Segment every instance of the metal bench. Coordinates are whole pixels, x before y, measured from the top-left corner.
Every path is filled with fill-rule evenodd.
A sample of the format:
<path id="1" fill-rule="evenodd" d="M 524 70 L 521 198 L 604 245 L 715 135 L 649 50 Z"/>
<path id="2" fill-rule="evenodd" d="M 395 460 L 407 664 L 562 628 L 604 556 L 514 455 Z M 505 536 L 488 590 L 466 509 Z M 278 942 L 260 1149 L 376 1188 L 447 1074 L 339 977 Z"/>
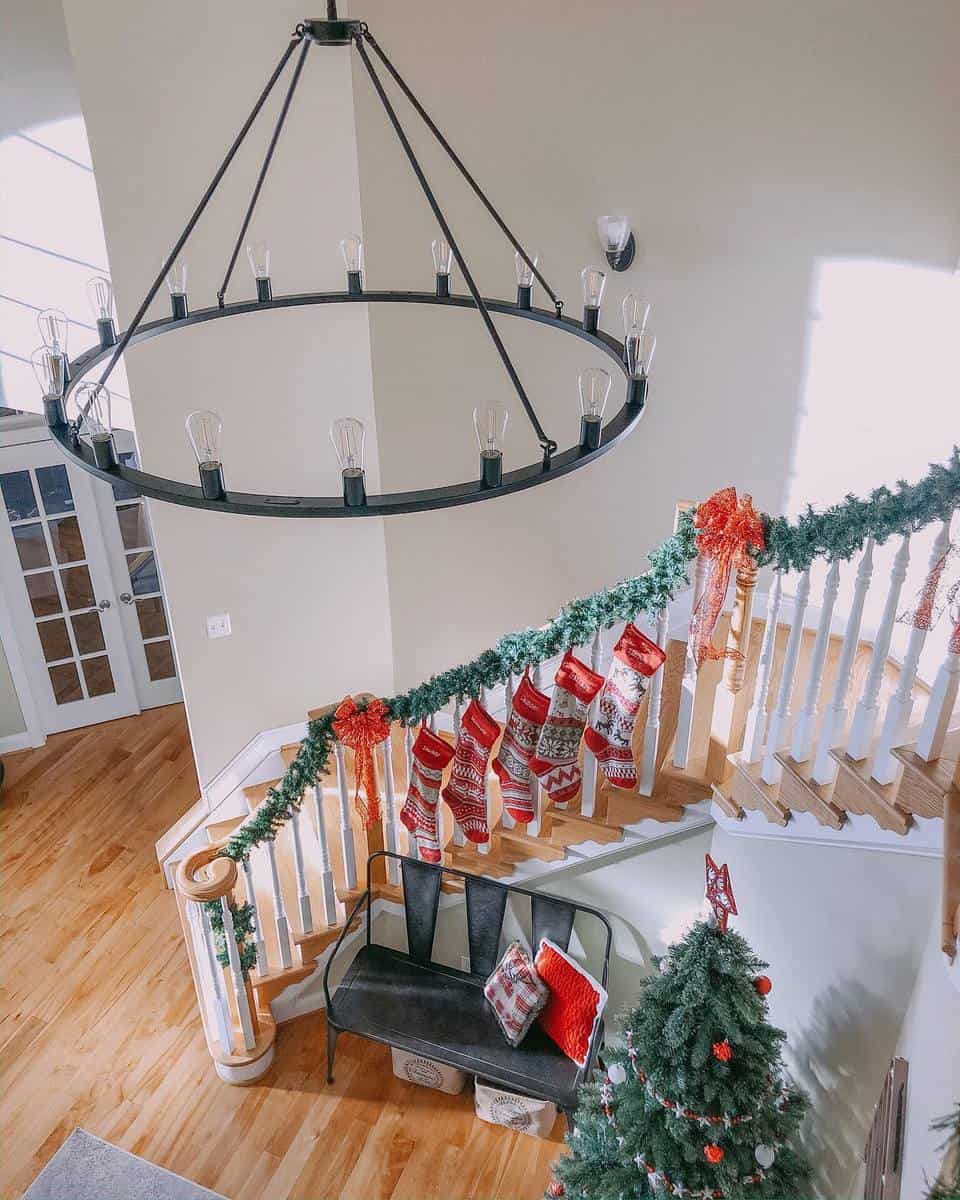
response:
<path id="1" fill-rule="evenodd" d="M 569 1116 L 576 1106 L 578 1087 L 593 1069 L 603 1034 L 602 1021 L 595 1029 L 584 1068 L 579 1068 L 535 1024 L 519 1047 L 510 1047 L 485 999 L 482 987 L 499 960 L 502 925 L 510 896 L 529 896 L 534 950 L 544 936 L 567 951 L 577 914 L 585 914 L 602 924 L 605 935 L 601 969 L 593 973 L 606 987 L 612 932 L 606 917 L 596 909 L 567 900 L 380 850 L 368 858 L 366 891 L 354 908 L 327 963 L 323 978 L 328 1020 L 328 1082 L 333 1082 L 333 1067 L 338 1033 L 350 1032 L 451 1066 L 500 1086 L 555 1103 Z M 408 948 L 405 953 L 372 941 L 370 866 L 380 857 L 400 861 Z M 443 877 L 464 879 L 470 971 L 462 971 L 432 961 L 432 953 Z M 352 920 L 366 906 L 366 940 L 334 993 L 330 993 L 329 976 Z"/>

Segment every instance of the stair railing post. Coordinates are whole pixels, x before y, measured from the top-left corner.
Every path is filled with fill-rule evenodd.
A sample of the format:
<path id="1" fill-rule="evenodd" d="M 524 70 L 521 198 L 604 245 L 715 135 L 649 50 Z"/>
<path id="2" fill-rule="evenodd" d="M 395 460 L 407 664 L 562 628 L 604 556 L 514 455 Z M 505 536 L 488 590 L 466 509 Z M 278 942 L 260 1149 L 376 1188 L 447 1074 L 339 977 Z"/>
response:
<path id="1" fill-rule="evenodd" d="M 821 612 L 810 661 L 809 672 L 803 705 L 796 722 L 791 747 L 791 756 L 796 763 L 805 763 L 811 755 L 819 707 L 819 701 L 830 638 L 833 612 L 839 589 L 840 560 L 835 558 L 831 563 L 826 578 L 822 600 Z"/>
<path id="2" fill-rule="evenodd" d="M 873 537 L 868 537 L 858 566 L 853 597 L 847 621 L 832 697 L 824 712 L 823 721 L 812 773 L 813 783 L 826 786 L 834 781 L 838 765 L 830 752 L 840 741 L 848 718 L 847 695 L 849 690 L 853 666 L 859 643 L 865 600 L 872 580 L 874 543 Z"/>
<path id="3" fill-rule="evenodd" d="M 483 788 L 484 793 L 485 821 L 488 831 L 488 841 L 477 844 L 477 852 L 482 855 L 489 855 L 492 837 L 491 821 L 490 784 L 490 769 L 489 759 L 484 773 Z M 479 703 L 484 709 L 488 711 L 488 688 L 480 686 Z"/>
<path id="4" fill-rule="evenodd" d="M 846 750 L 847 756 L 856 761 L 863 761 L 869 754 L 879 713 L 879 694 L 887 662 L 892 634 L 898 610 L 901 590 L 906 577 L 910 554 L 910 533 L 902 537 L 892 565 L 889 587 L 880 623 L 876 634 L 870 666 L 861 697 L 855 709 Z"/>
<path id="5" fill-rule="evenodd" d="M 301 828 L 301 811 L 296 809 L 289 824 L 294 855 L 301 929 L 302 934 L 310 934 L 313 930 L 313 921 L 311 900 L 306 877 Z"/>
<path id="6" fill-rule="evenodd" d="M 380 745 L 381 763 L 384 776 L 384 811 L 383 815 L 385 844 L 385 848 L 392 853 L 399 853 L 398 825 L 392 750 L 392 735 L 386 738 Z M 387 874 L 389 883 L 399 885 L 401 878 L 400 865 L 397 859 L 391 858 L 387 860 Z"/>
<path id="7" fill-rule="evenodd" d="M 462 698 L 458 695 L 455 700 L 453 717 L 454 735 L 455 741 L 459 741 L 462 716 Z M 466 838 L 455 818 L 453 821 L 452 842 L 453 846 L 458 847 L 463 847 L 466 843 Z"/>
<path id="8" fill-rule="evenodd" d="M 928 633 L 927 629 L 914 626 L 911 630 L 907 649 L 901 668 L 897 687 L 888 704 L 871 771 L 871 778 L 881 785 L 892 784 L 901 765 L 892 752 L 894 748 L 902 744 L 906 738 L 914 702 L 914 687 L 921 653 Z M 933 570 L 949 547 L 950 519 L 946 518 L 933 544 L 930 561 L 929 571 Z"/>
<path id="9" fill-rule="evenodd" d="M 358 879 L 355 842 L 351 818 L 350 805 L 344 747 L 339 741 L 334 741 L 334 748 L 338 797 L 340 834 L 344 867 L 345 883 L 346 889 L 351 891 L 357 888 Z"/>
<path id="10" fill-rule="evenodd" d="M 651 796 L 654 788 L 658 753 L 664 676 L 666 668 L 665 666 L 653 674 L 650 680 L 647 717 L 644 731 L 638 792 L 642 795 Z M 654 635 L 654 640 L 666 651 L 667 645 L 669 621 L 667 608 L 664 608 L 657 617 Z"/>
<path id="11" fill-rule="evenodd" d="M 411 784 L 413 769 L 413 756 L 414 734 L 411 726 L 407 726 L 404 735 L 404 752 L 408 794 Z M 419 852 L 417 838 L 411 833 L 407 834 L 408 857 L 419 860 Z M 440 813 L 438 804 L 438 826 Z"/>
<path id="12" fill-rule="evenodd" d="M 255 889 L 251 862 L 249 854 L 241 863 L 245 885 L 246 899 L 253 909 L 254 927 L 254 936 L 257 971 L 261 976 L 267 974 L 269 970 L 266 948 L 258 902 Z"/>
<path id="13" fill-rule="evenodd" d="M 952 648 L 960 642 L 960 625 L 958 625 L 945 658 L 937 673 L 915 749 L 916 756 L 927 762 L 933 762 L 940 758 L 960 687 L 960 650 Z"/>
<path id="14" fill-rule="evenodd" d="M 530 777 L 530 786 L 532 809 L 533 814 L 532 818 L 527 824 L 527 834 L 531 837 L 539 837 L 541 826 L 540 800 L 541 792 L 538 778 L 531 770 Z M 531 673 L 531 680 L 535 688 L 542 691 L 542 674 L 541 665 L 538 663 L 533 666 Z"/>
<path id="15" fill-rule="evenodd" d="M 779 617 L 782 599 L 782 569 L 774 572 L 772 588 L 767 599 L 766 622 L 758 665 L 757 677 L 753 701 L 746 718 L 742 756 L 747 763 L 757 763 L 761 760 L 767 726 L 767 710 L 775 651 Z"/>
<path id="16" fill-rule="evenodd" d="M 233 1040 L 229 1004 L 224 989 L 221 967 L 217 959 L 212 928 L 209 917 L 204 905 L 190 902 L 190 911 L 199 913 L 205 959 L 214 994 L 214 1011 L 219 1043 L 224 1054 L 230 1054 L 233 1050 Z"/>
<path id="17" fill-rule="evenodd" d="M 233 918 L 229 903 L 230 895 L 224 895 L 219 899 L 223 916 L 224 936 L 229 963 L 229 974 L 232 984 L 235 1002 L 238 1014 L 244 1049 L 252 1050 L 256 1043 L 254 1024 L 254 1018 L 249 1001 L 249 995 L 240 960 Z"/>
<path id="18" fill-rule="evenodd" d="M 284 969 L 289 969 L 293 964 L 291 947 L 289 922 L 283 897 L 276 855 L 276 848 L 273 840 L 268 840 L 265 844 L 270 872 L 275 914 L 275 921 L 281 964 Z"/>
<path id="19" fill-rule="evenodd" d="M 584 742 L 584 756 L 580 811 L 582 816 L 590 818 L 594 816 L 598 775 L 597 757 Z M 592 640 L 590 656 L 590 667 L 596 673 L 600 672 L 603 653 L 602 630 L 598 628 Z M 597 719 L 602 688 L 591 702 L 588 714 L 588 725 L 593 725 Z"/>
<path id="20" fill-rule="evenodd" d="M 791 719 L 791 699 L 799 658 L 800 649 L 804 633 L 804 619 L 810 591 L 810 567 L 801 574 L 794 601 L 794 613 L 786 648 L 776 706 L 770 720 L 761 774 L 762 781 L 770 786 L 780 783 L 782 769 L 776 755 L 782 741 L 786 741 Z"/>
<path id="21" fill-rule="evenodd" d="M 322 781 L 318 778 L 313 789 L 314 796 L 322 896 L 324 919 L 325 924 L 330 927 L 337 923 L 336 894 L 329 845 L 329 838 L 326 826 Z"/>
<path id="22" fill-rule="evenodd" d="M 509 721 L 511 712 L 514 689 L 512 673 L 507 675 L 504 687 L 504 727 Z M 515 820 L 509 813 L 505 805 L 503 805 L 501 816 L 502 827 L 507 830 L 512 830 L 516 824 Z"/>
<path id="23" fill-rule="evenodd" d="M 710 740 L 707 757 L 707 777 L 711 783 L 724 782 L 733 770 L 728 757 L 742 748 L 748 697 L 743 691 L 751 642 L 753 603 L 758 573 L 757 564 L 751 557 L 736 569 L 735 592 L 725 649 L 730 656 L 725 659 L 721 686 L 716 689 L 712 716 Z"/>
<path id="24" fill-rule="evenodd" d="M 694 652 L 695 648 L 688 630 L 687 650 L 681 690 L 674 746 L 673 763 L 679 769 L 685 769 L 689 757 L 698 670 Z M 703 555 L 697 555 L 691 613 L 691 626 L 708 583 L 713 561 Z"/>

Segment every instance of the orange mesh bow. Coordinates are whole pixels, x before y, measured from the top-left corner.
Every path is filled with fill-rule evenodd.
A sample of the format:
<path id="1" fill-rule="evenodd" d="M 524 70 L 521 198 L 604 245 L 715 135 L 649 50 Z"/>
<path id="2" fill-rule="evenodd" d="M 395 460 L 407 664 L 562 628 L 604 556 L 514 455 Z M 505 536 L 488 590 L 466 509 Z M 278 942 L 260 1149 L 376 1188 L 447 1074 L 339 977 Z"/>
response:
<path id="1" fill-rule="evenodd" d="M 697 531 L 696 540 L 699 553 L 710 560 L 710 573 L 691 620 L 690 633 L 694 656 L 698 669 L 706 659 L 742 657 L 738 651 L 717 649 L 712 643 L 713 632 L 723 606 L 732 569 L 749 563 L 748 545 L 762 551 L 765 545 L 762 523 L 748 494 L 740 500 L 734 487 L 728 487 L 715 492 L 709 499 L 698 506 L 694 522 Z"/>
<path id="2" fill-rule="evenodd" d="M 358 708 L 352 697 L 347 696 L 335 710 L 332 728 L 340 743 L 355 751 L 355 805 L 367 827 L 380 821 L 380 810 L 373 750 L 376 745 L 386 740 L 390 733 L 389 711 L 382 700 L 373 699 L 363 711 Z M 365 801 L 361 796 L 361 785 L 365 794 Z"/>

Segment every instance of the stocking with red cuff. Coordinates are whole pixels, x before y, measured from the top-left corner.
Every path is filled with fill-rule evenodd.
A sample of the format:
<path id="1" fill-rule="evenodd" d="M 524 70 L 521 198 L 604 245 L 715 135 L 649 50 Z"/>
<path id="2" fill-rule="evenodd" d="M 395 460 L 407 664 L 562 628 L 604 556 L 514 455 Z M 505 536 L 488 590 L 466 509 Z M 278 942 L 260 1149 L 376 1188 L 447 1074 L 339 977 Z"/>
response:
<path id="1" fill-rule="evenodd" d="M 537 689 L 525 673 L 513 697 L 511 709 L 497 757 L 491 766 L 500 779 L 504 805 L 508 813 L 519 823 L 528 824 L 535 816 L 531 792 L 531 776 L 530 761 L 548 712 L 550 702 L 548 696 Z"/>
<path id="2" fill-rule="evenodd" d="M 442 860 L 438 836 L 437 800 L 443 771 L 455 754 L 453 747 L 423 725 L 412 748 L 412 767 L 407 796 L 400 814 L 400 820 L 416 839 L 420 860 L 437 864 Z"/>
<path id="3" fill-rule="evenodd" d="M 603 684 L 603 677 L 597 674 L 568 651 L 562 661 L 555 678 L 555 685 L 547 717 L 539 736 L 535 754 L 530 761 L 531 768 L 540 779 L 542 785 L 555 803 L 565 803 L 575 796 L 581 784 L 581 771 L 578 761 L 579 746 L 586 722 L 590 703 Z"/>
<path id="4" fill-rule="evenodd" d="M 500 732 L 499 724 L 473 699 L 463 715 L 455 751 L 453 770 L 449 781 L 442 794 L 467 839 L 476 843 L 486 843 L 489 839 L 486 800 L 486 771 L 491 749 Z"/>
<path id="5" fill-rule="evenodd" d="M 665 652 L 632 624 L 628 623 L 616 645 L 613 658 L 598 705 L 597 717 L 585 734 L 586 745 L 595 755 L 610 785 L 633 790 L 638 783 L 632 749 L 632 738 L 640 701 L 646 689 L 646 681 L 663 665 Z"/>

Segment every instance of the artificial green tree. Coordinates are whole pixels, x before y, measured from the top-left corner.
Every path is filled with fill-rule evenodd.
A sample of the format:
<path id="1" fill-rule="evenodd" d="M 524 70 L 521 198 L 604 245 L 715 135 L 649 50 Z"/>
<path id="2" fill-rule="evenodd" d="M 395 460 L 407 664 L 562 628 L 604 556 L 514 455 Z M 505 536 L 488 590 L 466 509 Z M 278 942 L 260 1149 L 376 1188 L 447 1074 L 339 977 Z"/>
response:
<path id="1" fill-rule="evenodd" d="M 624 1043 L 603 1053 L 605 1065 L 582 1089 L 568 1142 L 572 1153 L 558 1162 L 549 1194 L 575 1200 L 615 1200 L 675 1197 L 694 1200 L 803 1200 L 811 1195 L 809 1167 L 795 1144 L 807 1103 L 804 1094 L 785 1081 L 780 1050 L 786 1035 L 768 1022 L 766 996 L 771 986 L 763 964 L 740 935 L 726 929 L 728 915 L 737 912 L 726 866 L 719 869 L 707 855 L 707 878 L 713 918 L 699 922 L 657 962 L 659 973 L 645 982 L 637 1006 L 623 1020 Z"/>

